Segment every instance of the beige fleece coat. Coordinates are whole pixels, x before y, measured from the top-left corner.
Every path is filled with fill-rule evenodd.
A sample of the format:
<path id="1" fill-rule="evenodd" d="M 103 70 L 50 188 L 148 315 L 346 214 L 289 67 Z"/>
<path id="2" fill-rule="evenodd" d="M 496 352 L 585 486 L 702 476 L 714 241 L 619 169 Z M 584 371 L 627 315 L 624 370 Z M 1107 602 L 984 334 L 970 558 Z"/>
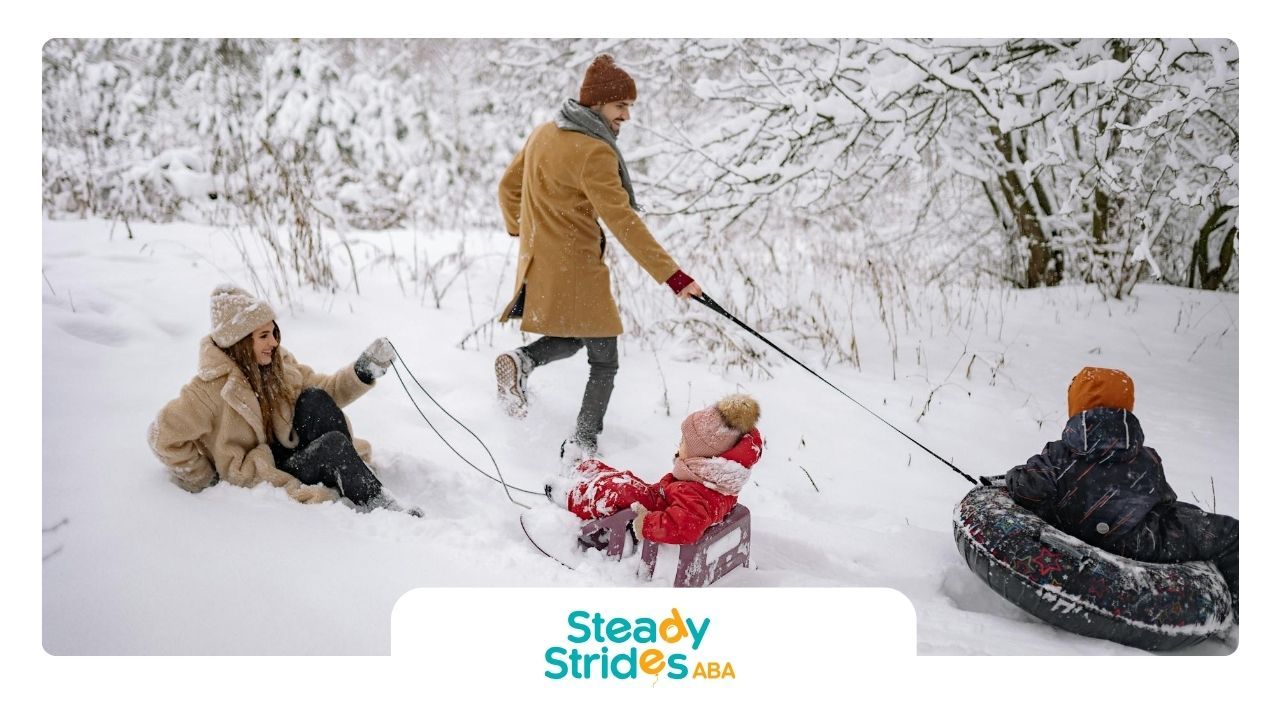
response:
<path id="1" fill-rule="evenodd" d="M 220 479 L 248 488 L 266 482 L 285 489 L 293 498 L 305 502 L 336 498 L 336 494 L 320 486 L 304 486 L 293 476 L 276 467 L 256 397 L 246 378 L 230 357 L 206 336 L 200 343 L 198 373 L 160 412 L 149 429 L 149 444 L 159 459 L 170 469 L 175 484 L 196 493 Z M 354 372 L 354 363 L 331 375 L 320 374 L 297 362 L 290 353 L 279 347 L 286 382 L 295 395 L 307 387 L 319 387 L 328 393 L 339 407 L 345 407 L 370 389 Z M 270 432 L 284 447 L 296 448 L 299 440 L 292 431 L 293 406 L 277 409 Z M 366 463 L 371 460 L 371 446 L 357 437 L 352 444 Z"/>
<path id="2" fill-rule="evenodd" d="M 526 291 L 521 327 L 523 331 L 559 337 L 609 337 L 621 335 L 623 328 L 611 290 L 609 270 L 603 259 L 602 232 L 595 218 L 600 217 L 619 242 L 657 282 L 666 282 L 680 267 L 655 240 L 631 206 L 619 175 L 617 154 L 603 141 L 578 132 L 559 129 L 552 121 L 536 128 L 506 171 L 499 185 L 499 200 L 508 234 L 520 236 L 520 250 L 513 298 L 500 317 L 501 322 L 509 320 L 522 286 Z"/>

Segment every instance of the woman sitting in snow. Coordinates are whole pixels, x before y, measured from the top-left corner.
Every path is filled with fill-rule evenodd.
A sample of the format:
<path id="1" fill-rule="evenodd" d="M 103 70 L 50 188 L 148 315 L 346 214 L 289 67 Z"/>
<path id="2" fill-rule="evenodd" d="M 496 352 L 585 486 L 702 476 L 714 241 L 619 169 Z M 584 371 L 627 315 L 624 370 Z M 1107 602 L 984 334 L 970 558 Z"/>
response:
<path id="1" fill-rule="evenodd" d="M 1146 562 L 1169 563 L 1203 560 L 1213 562 L 1225 577 L 1238 615 L 1239 522 L 1233 517 L 1208 513 L 1191 504 L 1181 502 L 1166 481 L 1160 456 L 1145 444 L 1142 428 L 1133 412 L 1135 387 L 1130 377 L 1120 370 L 1085 367 L 1073 379 L 1068 390 L 1068 420 L 1060 441 L 1049 442 L 1040 453 L 1004 475 L 1012 499 L 1056 527 L 1084 541 L 1115 554 Z"/>
<path id="2" fill-rule="evenodd" d="M 201 340 L 197 375 L 162 409 L 149 429 L 149 443 L 159 459 L 168 467 L 176 484 L 193 493 L 222 480 L 247 488 L 265 482 L 284 489 L 293 499 L 305 503 L 327 502 L 342 496 L 361 509 L 382 508 L 404 510 L 388 495 L 366 463 L 372 454 L 369 443 L 352 436 L 347 418 L 340 409 L 363 395 L 386 370 L 394 356 L 386 338 L 375 340 L 354 363 L 331 375 L 323 375 L 302 364 L 280 346 L 280 331 L 271 305 L 232 285 L 221 285 L 213 290 L 211 301 L 212 333 Z M 412 507 L 408 512 L 421 517 L 421 511 Z"/>
<path id="3" fill-rule="evenodd" d="M 763 440 L 756 426 L 759 415 L 759 404 L 747 395 L 729 395 L 714 405 L 692 413 L 681 424 L 682 437 L 675 459 L 674 469 L 655 485 L 648 485 L 628 471 L 619 471 L 595 459 L 584 460 L 576 468 L 577 478 L 582 480 L 567 494 L 567 508 L 585 520 L 593 520 L 631 507 L 637 514 L 631 526 L 636 538 L 671 544 L 687 544 L 697 541 L 707 528 L 723 519 L 737 503 L 737 496 L 749 479 L 750 469 L 761 457 Z"/>

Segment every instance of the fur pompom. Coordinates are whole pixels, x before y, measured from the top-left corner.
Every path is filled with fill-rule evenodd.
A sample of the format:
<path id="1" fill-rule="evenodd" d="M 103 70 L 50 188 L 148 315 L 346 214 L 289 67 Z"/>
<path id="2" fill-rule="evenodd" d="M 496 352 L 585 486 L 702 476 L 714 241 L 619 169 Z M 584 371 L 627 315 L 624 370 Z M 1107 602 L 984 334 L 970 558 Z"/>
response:
<path id="1" fill-rule="evenodd" d="M 760 407 L 756 400 L 745 394 L 734 394 L 722 398 L 716 405 L 726 424 L 741 433 L 747 433 L 756 427 L 760 414 Z"/>

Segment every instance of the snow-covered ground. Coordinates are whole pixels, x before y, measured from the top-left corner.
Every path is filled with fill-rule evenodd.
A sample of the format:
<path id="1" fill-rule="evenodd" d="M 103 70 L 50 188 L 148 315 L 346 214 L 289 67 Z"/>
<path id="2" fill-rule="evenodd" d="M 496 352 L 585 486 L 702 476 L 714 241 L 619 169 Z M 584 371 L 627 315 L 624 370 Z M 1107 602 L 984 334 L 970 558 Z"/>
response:
<path id="1" fill-rule="evenodd" d="M 389 652 L 390 611 L 407 589 L 434 586 L 552 586 L 641 584 L 617 572 L 565 570 L 530 547 L 501 488 L 464 465 L 428 428 L 391 372 L 348 411 L 356 434 L 372 441 L 381 479 L 399 498 L 425 508 L 425 520 L 383 510 L 361 515 L 339 504 L 304 507 L 269 486 L 248 490 L 222 484 L 193 496 L 171 484 L 144 441 L 153 414 L 194 374 L 197 342 L 208 330 L 208 293 L 219 282 L 252 285 L 225 230 L 198 225 L 134 226 L 135 239 L 125 239 L 123 226 L 101 221 L 45 221 L 43 228 L 43 643 L 52 654 L 379 654 Z M 730 586 L 885 586 L 903 591 L 916 607 L 920 654 L 1131 654 L 1135 649 L 1060 632 L 1006 603 L 969 572 L 952 539 L 952 509 L 971 485 L 797 367 L 775 356 L 767 380 L 686 358 L 678 337 L 654 352 L 624 341 L 622 367 L 600 447 L 605 460 L 654 481 L 667 471 L 682 417 L 733 390 L 759 398 L 767 449 L 741 499 L 753 511 L 753 565 L 722 580 Z M 971 474 L 996 474 L 1024 460 L 1061 432 L 1067 381 L 1084 364 L 1123 368 L 1136 379 L 1136 413 L 1181 499 L 1239 516 L 1238 297 L 1233 295 L 1143 285 L 1126 301 L 1105 301 L 1090 287 L 957 294 L 964 321 L 941 324 L 942 307 L 917 306 L 921 321 L 900 332 L 896 376 L 876 307 L 863 307 L 855 317 L 862 367 L 818 368 L 836 385 Z M 536 490 L 558 470 L 558 444 L 572 426 L 586 373 L 585 356 L 541 368 L 531 378 L 532 408 L 524 421 L 505 417 L 497 406 L 491 378 L 494 355 L 524 342 L 515 328 L 500 328 L 459 349 L 459 341 L 506 300 L 513 249 L 507 238 L 476 233 L 466 243 L 475 265 L 445 295 L 438 310 L 383 263 L 360 270 L 360 290 L 329 296 L 299 291 L 294 309 L 277 306 L 284 343 L 301 361 L 326 372 L 350 363 L 375 336 L 388 335 L 425 388 L 488 444 L 510 484 Z M 451 442 L 481 467 L 489 468 L 484 451 L 414 388 L 414 397 Z M 361 234 L 362 240 L 407 254 L 411 237 Z M 671 314 L 709 312 L 667 297 Z M 1225 655 L 1232 647 L 1209 641 L 1192 652 Z"/>

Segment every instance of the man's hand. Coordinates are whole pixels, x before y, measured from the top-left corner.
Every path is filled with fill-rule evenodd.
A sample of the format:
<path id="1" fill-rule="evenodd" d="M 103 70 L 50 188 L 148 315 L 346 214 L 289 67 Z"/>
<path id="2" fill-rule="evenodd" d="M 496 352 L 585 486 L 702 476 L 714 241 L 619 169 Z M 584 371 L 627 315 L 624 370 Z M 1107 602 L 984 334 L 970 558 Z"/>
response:
<path id="1" fill-rule="evenodd" d="M 678 297 L 683 299 L 687 299 L 692 296 L 701 296 L 703 293 L 698 283 L 695 281 L 687 285 L 679 292 Z"/>

